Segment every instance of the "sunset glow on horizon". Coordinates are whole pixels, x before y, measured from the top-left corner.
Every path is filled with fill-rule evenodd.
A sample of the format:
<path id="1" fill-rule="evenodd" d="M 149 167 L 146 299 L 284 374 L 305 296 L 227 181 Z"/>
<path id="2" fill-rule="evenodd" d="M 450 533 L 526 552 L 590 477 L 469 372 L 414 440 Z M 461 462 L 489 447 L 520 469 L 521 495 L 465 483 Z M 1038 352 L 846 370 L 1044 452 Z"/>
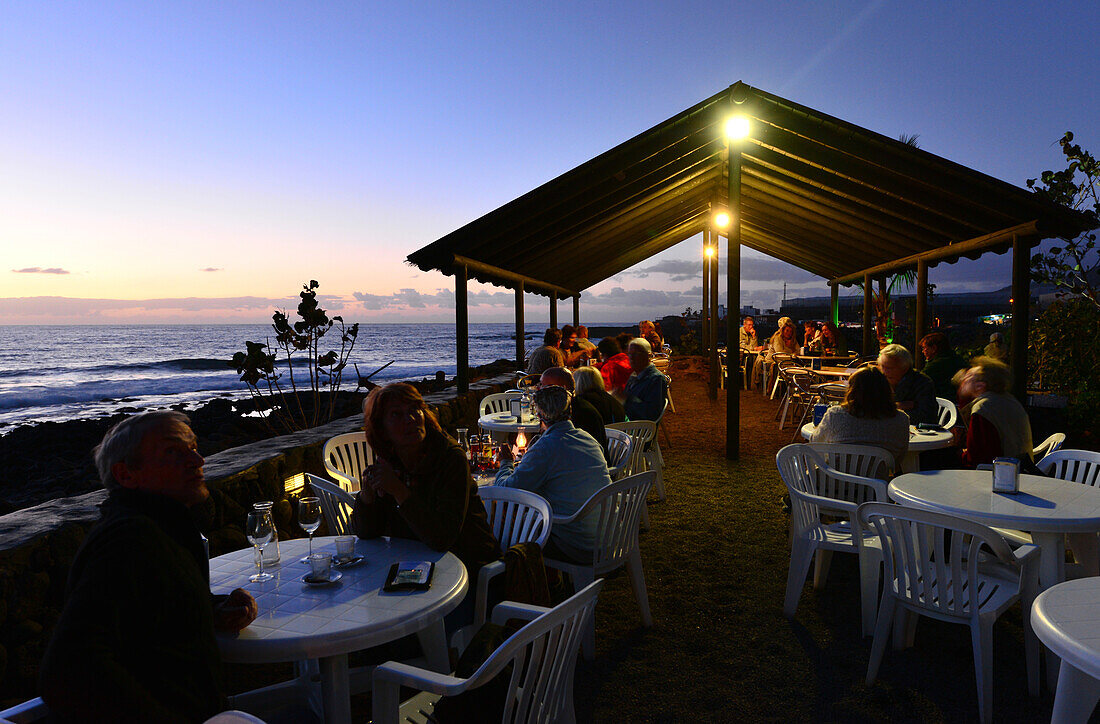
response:
<path id="1" fill-rule="evenodd" d="M 351 2 L 149 4 L 134 2 L 9 5 L 0 24 L 0 107 L 5 129 L 0 135 L 1 321 L 6 324 L 264 322 L 275 306 L 293 306 L 302 283 L 316 278 L 328 309 L 353 321 L 453 321 L 453 278 L 412 268 L 403 259 L 414 251 L 740 80 L 885 135 L 918 134 L 920 148 L 1017 185 L 1063 163 L 1056 141 L 1068 129 L 1084 147 L 1100 151 L 1100 100 L 1086 90 L 1100 65 L 1089 45 L 1066 43 L 1065 27 L 1100 28 L 1100 6 L 1093 1 L 1047 5 L 913 7 L 875 0 L 823 6 L 810 3 L 779 9 L 704 2 L 597 7 L 575 4 L 525 8 L 507 4 L 401 6 Z M 583 292 L 582 318 L 594 321 L 634 321 L 700 307 L 701 263 L 697 237 Z M 747 249 L 742 262 L 742 302 L 777 307 L 786 281 L 788 297 L 827 295 L 823 280 Z M 940 292 L 990 290 L 1008 283 L 1007 258 L 990 256 L 935 268 L 929 278 Z M 511 321 L 515 296 L 511 289 L 471 283 L 470 321 Z M 722 48 L 712 29 L 735 25 L 746 42 Z M 547 298 L 528 295 L 527 321 L 547 317 Z M 572 314 L 568 300 L 559 305 L 559 319 Z"/>

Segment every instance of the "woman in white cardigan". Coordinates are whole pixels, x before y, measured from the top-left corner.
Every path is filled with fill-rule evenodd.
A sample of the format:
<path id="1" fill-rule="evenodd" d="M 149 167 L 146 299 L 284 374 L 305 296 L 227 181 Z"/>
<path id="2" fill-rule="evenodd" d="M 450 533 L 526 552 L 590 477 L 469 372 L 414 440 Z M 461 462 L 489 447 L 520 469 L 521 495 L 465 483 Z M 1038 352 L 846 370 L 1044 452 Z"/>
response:
<path id="1" fill-rule="evenodd" d="M 830 407 L 811 437 L 811 442 L 872 445 L 884 449 L 893 455 L 896 470 L 908 449 L 909 435 L 909 417 L 896 408 L 889 383 L 884 375 L 874 366 L 862 369 L 851 376 L 848 389 L 842 404 Z"/>

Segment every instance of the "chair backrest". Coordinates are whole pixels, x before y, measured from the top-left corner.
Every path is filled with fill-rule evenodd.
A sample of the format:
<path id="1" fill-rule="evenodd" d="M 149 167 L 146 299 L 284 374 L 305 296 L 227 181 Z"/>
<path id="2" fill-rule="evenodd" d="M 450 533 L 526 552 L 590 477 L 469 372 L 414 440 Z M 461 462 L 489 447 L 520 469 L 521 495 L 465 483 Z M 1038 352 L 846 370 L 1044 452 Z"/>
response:
<path id="1" fill-rule="evenodd" d="M 776 353 L 771 356 L 771 361 L 775 363 L 780 369 L 784 367 L 797 365 L 797 362 L 792 354 L 786 353 Z"/>
<path id="2" fill-rule="evenodd" d="M 989 527 L 955 516 L 886 503 L 865 503 L 858 512 L 861 523 L 874 529 L 882 544 L 887 590 L 909 605 L 944 617 L 969 618 L 980 611 L 981 604 L 992 596 L 996 583 L 979 584 L 978 565 L 989 556 L 978 556 L 981 549 L 991 553 L 1003 564 L 1016 571 L 1021 570 L 1004 539 Z"/>
<path id="3" fill-rule="evenodd" d="M 516 393 L 504 392 L 502 393 L 492 393 L 483 398 L 479 404 L 480 416 L 490 415 L 509 411 L 509 401 L 513 399 L 519 399 L 522 393 Z"/>
<path id="4" fill-rule="evenodd" d="M 501 644 L 466 682 L 471 689 L 485 684 L 512 663 L 502 722 L 519 724 L 573 721 L 572 685 L 577 655 L 586 627 L 590 624 L 599 592 L 605 582 L 601 579 L 593 582 L 557 606 L 531 621 Z"/>
<path id="5" fill-rule="evenodd" d="M 938 424 L 945 428 L 950 428 L 954 426 L 958 418 L 956 405 L 951 401 L 945 398 L 937 397 L 936 399 L 938 407 Z"/>
<path id="6" fill-rule="evenodd" d="M 619 567 L 638 545 L 639 522 L 647 493 L 656 479 L 657 471 L 648 471 L 624 478 L 600 489 L 585 502 L 573 517 L 578 520 L 592 516 L 596 518 L 596 533 L 593 554 L 593 567 L 596 576 Z"/>
<path id="7" fill-rule="evenodd" d="M 479 489 L 478 494 L 485 506 L 493 533 L 499 542 L 502 552 L 519 543 L 536 542 L 544 548 L 549 538 L 552 520 L 552 512 L 549 502 L 535 493 L 518 489 L 487 486 Z"/>
<path id="8" fill-rule="evenodd" d="M 515 387 L 522 390 L 531 390 L 537 386 L 541 378 L 541 374 L 525 374 L 518 377 L 515 383 Z"/>
<path id="9" fill-rule="evenodd" d="M 1076 482 L 1095 487 L 1100 487 L 1100 453 L 1090 451 L 1069 449 L 1060 449 L 1045 456 L 1037 465 L 1042 472 L 1048 476 Z"/>
<path id="10" fill-rule="evenodd" d="M 862 357 L 857 357 L 848 363 L 847 368 L 858 368 L 877 363 L 877 356 L 860 356 Z"/>
<path id="11" fill-rule="evenodd" d="M 619 478 L 627 468 L 630 462 L 633 440 L 630 434 L 622 430 L 609 427 L 604 429 L 607 439 L 609 459 L 608 463 L 609 471 L 613 480 Z"/>
<path id="12" fill-rule="evenodd" d="M 1033 448 L 1032 458 L 1037 463 L 1051 453 L 1060 450 L 1067 436 L 1063 433 L 1054 433 L 1047 438 L 1041 443 Z"/>
<path id="13" fill-rule="evenodd" d="M 339 435 L 327 440 L 323 447 L 322 456 L 326 471 L 333 479 L 344 484 L 344 488 L 354 493 L 358 491 L 363 471 L 374 462 L 374 454 L 368 443 L 364 432 L 354 432 Z"/>
<path id="14" fill-rule="evenodd" d="M 892 475 L 894 462 L 893 457 L 888 451 L 874 446 L 832 443 L 807 443 L 806 445 L 819 454 L 828 466 L 844 473 L 887 481 Z"/>
<path id="15" fill-rule="evenodd" d="M 349 535 L 353 533 L 351 526 L 350 516 L 355 504 L 355 496 L 344 489 L 339 485 L 323 478 L 308 473 L 304 476 L 314 492 L 320 499 L 320 504 L 331 535 Z"/>
<path id="16" fill-rule="evenodd" d="M 858 505 L 870 500 L 888 500 L 886 483 L 882 480 L 843 472 L 829 466 L 824 458 L 813 446 L 804 444 L 792 444 L 783 448 L 777 453 L 776 462 L 782 479 L 787 487 L 791 498 L 792 522 L 796 534 L 821 527 L 821 510 L 853 516 Z"/>
<path id="17" fill-rule="evenodd" d="M 606 430 L 617 430 L 627 433 L 632 439 L 629 462 L 624 469 L 620 471 L 620 476 L 629 476 L 646 471 L 646 462 L 644 456 L 644 451 L 647 444 L 656 437 L 657 423 L 652 421 L 639 420 L 612 424 L 606 426 Z"/>

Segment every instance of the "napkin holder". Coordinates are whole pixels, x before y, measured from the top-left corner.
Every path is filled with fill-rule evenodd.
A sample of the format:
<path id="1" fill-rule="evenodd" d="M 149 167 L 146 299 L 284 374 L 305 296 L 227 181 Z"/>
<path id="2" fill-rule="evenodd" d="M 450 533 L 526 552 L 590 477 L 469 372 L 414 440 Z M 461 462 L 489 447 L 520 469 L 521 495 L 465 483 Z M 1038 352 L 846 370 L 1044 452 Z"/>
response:
<path id="1" fill-rule="evenodd" d="M 996 493 L 1015 494 L 1019 492 L 1019 461 L 1014 458 L 999 457 L 994 459 L 992 477 L 992 490 Z"/>
<path id="2" fill-rule="evenodd" d="M 516 418 L 518 421 L 521 417 L 522 411 L 522 399 L 518 397 L 509 399 L 509 411 L 512 417 Z"/>

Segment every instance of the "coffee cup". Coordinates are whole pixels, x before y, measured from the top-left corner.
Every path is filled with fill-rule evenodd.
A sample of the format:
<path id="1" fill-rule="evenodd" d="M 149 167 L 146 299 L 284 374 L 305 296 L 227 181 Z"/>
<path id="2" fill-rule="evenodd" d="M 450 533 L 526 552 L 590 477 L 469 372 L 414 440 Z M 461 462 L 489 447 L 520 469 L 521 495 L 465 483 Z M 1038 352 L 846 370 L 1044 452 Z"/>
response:
<path id="1" fill-rule="evenodd" d="M 311 579 L 318 581 L 326 580 L 330 577 L 332 564 L 332 555 L 328 553 L 315 553 L 309 556 L 309 561 L 311 568 Z"/>
<path id="2" fill-rule="evenodd" d="M 335 539 L 336 553 L 336 561 L 341 562 L 349 560 L 354 557 L 355 547 L 355 542 L 356 538 L 352 536 L 340 536 Z"/>

